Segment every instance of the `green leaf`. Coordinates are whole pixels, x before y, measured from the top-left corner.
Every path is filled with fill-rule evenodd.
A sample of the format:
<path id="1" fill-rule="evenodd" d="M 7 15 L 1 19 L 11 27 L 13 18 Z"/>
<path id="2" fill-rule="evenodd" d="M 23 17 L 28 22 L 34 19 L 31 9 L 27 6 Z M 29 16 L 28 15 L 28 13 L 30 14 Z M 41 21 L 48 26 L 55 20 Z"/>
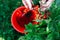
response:
<path id="1" fill-rule="evenodd" d="M 53 33 L 52 33 L 48 35 L 46 40 L 54 40 L 53 35 Z"/>
<path id="2" fill-rule="evenodd" d="M 39 25 L 39 26 L 43 26 L 46 25 L 46 21 L 44 20 L 42 20 L 40 24 Z"/>
<path id="3" fill-rule="evenodd" d="M 49 33 L 51 32 L 47 26 L 46 28 L 46 32 Z"/>
<path id="4" fill-rule="evenodd" d="M 21 36 L 17 39 L 20 40 L 25 40 L 24 36 Z"/>
<path id="5" fill-rule="evenodd" d="M 59 6 L 60 6 L 60 1 L 58 0 L 56 0 L 56 5 Z"/>

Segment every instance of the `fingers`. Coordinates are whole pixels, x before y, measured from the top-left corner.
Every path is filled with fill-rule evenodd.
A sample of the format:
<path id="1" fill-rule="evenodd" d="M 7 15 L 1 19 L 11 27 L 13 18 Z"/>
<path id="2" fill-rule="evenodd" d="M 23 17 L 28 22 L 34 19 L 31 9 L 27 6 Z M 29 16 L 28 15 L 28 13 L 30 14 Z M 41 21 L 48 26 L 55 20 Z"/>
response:
<path id="1" fill-rule="evenodd" d="M 28 8 L 27 4 L 25 0 L 22 0 L 22 2 L 26 8 Z"/>
<path id="2" fill-rule="evenodd" d="M 50 7 L 52 4 L 54 0 L 50 0 L 46 2 L 46 4 L 48 7 L 46 8 L 50 8 Z"/>
<path id="3" fill-rule="evenodd" d="M 46 0 L 45 1 L 43 0 L 40 2 L 40 7 L 41 11 L 45 11 L 45 10 L 49 9 L 52 4 L 52 2 L 55 0 L 48 0 L 46 3 Z"/>
<path id="4" fill-rule="evenodd" d="M 45 0 L 41 0 L 40 3 L 40 7 L 41 11 L 45 11 L 45 10 L 49 9 L 52 4 L 52 2 L 55 0 L 47 0 L 49 1 Z M 23 3 L 25 7 L 30 9 L 30 10 L 34 9 L 32 7 L 32 0 L 22 0 Z"/>
<path id="5" fill-rule="evenodd" d="M 42 0 L 40 1 L 44 4 L 46 1 L 47 0 Z"/>
<path id="6" fill-rule="evenodd" d="M 32 0 L 22 0 L 23 3 L 25 7 L 30 9 L 31 11 L 32 9 Z"/>

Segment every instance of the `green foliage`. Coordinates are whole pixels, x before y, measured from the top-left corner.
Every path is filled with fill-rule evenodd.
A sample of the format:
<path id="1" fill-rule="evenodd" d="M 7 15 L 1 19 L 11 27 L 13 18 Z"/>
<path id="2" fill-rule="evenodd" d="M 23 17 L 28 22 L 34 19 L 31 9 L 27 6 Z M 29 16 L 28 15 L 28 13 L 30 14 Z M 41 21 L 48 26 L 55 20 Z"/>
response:
<path id="1" fill-rule="evenodd" d="M 18 7 L 23 5 L 22 4 L 21 0 L 0 0 L 0 37 L 5 39 L 6 40 L 17 40 L 18 37 L 22 35 L 22 34 L 19 33 L 14 30 L 11 25 L 11 16 L 12 12 Z M 2 39 L 1 38 L 1 40 L 2 40 Z"/>
<path id="2" fill-rule="evenodd" d="M 53 4 L 49 11 L 51 12 L 51 14 L 48 19 L 44 20 L 41 21 L 41 19 L 40 22 L 42 22 L 38 25 L 32 25 L 30 22 L 27 26 L 26 24 L 26 31 L 29 33 L 24 36 L 25 39 L 23 40 L 60 40 L 60 14 L 59 10 L 60 12 L 60 7 L 56 7 L 58 6 L 54 3 Z M 36 20 L 38 21 L 40 21 L 38 20 Z M 48 26 L 45 26 L 46 25 Z M 36 26 L 37 26 L 37 27 L 36 28 Z"/>
<path id="3" fill-rule="evenodd" d="M 29 23 L 28 25 L 24 25 L 26 26 L 26 32 L 28 32 L 28 34 L 24 34 L 26 35 L 19 33 L 12 28 L 11 21 L 11 15 L 14 10 L 20 6 L 23 6 L 22 1 L 23 0 L 0 0 L 0 40 L 60 40 L 60 1 L 58 1 L 56 0 L 51 7 L 49 11 L 51 12 L 51 13 L 48 19 L 40 21 L 41 23 L 38 25 L 34 25 L 31 23 Z M 39 1 L 38 3 L 39 0 L 33 0 L 35 5 L 39 4 Z M 38 21 L 39 21 L 39 20 L 38 19 Z"/>
<path id="4" fill-rule="evenodd" d="M 23 40 L 44 40 L 45 37 L 46 39 L 46 34 L 47 34 L 44 28 L 40 28 L 39 25 L 33 25 L 32 23 L 28 23 L 30 24 L 26 25 L 26 32 L 28 32 L 24 37 L 25 39 Z"/>

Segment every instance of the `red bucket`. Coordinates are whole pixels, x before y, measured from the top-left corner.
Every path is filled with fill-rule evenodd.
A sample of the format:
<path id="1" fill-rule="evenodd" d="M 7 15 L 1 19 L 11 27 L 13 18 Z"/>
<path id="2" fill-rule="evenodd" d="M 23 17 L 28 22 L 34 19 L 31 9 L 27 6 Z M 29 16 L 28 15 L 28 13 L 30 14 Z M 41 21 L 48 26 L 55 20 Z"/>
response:
<path id="1" fill-rule="evenodd" d="M 32 24 L 37 24 L 37 22 L 33 22 L 32 20 L 35 20 L 37 16 L 38 12 L 35 10 L 33 10 L 29 12 L 29 9 L 28 9 L 23 6 L 22 6 L 18 8 L 13 12 L 13 13 L 11 17 L 11 22 L 14 29 L 21 33 L 26 33 L 24 32 L 25 30 L 25 26 L 24 25 L 29 23 L 30 22 L 34 23 Z"/>

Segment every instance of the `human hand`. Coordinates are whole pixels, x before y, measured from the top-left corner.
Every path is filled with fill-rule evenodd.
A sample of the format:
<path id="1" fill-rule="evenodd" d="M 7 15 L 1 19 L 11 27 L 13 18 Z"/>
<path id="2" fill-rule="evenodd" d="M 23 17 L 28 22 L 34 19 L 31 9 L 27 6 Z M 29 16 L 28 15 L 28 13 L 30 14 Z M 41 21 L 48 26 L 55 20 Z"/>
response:
<path id="1" fill-rule="evenodd" d="M 25 7 L 30 9 L 30 10 L 34 9 L 32 7 L 32 0 L 22 0 L 23 3 Z"/>
<path id="2" fill-rule="evenodd" d="M 40 3 L 40 9 L 41 11 L 45 11 L 45 10 L 49 9 L 52 4 L 52 2 L 55 0 L 51 0 L 45 1 L 47 0 L 42 0 L 38 3 Z"/>

